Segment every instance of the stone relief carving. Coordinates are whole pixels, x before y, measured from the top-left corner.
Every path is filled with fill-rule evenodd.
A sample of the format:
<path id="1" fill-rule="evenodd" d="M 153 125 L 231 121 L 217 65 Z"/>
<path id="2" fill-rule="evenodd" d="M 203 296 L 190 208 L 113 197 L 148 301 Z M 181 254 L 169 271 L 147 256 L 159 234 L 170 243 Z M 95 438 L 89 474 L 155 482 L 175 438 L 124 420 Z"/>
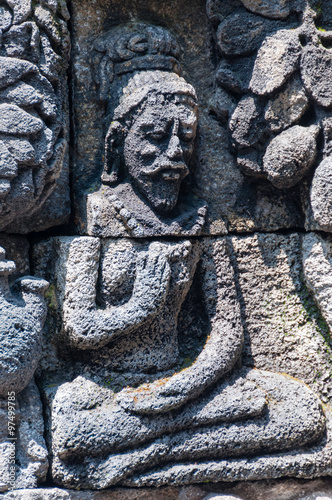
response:
<path id="1" fill-rule="evenodd" d="M 283 376 L 257 370 L 233 368 L 240 357 L 243 335 L 232 269 L 225 240 L 175 243 L 139 242 L 132 240 L 104 240 L 88 237 L 62 237 L 41 245 L 39 252 L 51 256 L 44 265 L 54 283 L 63 322 L 53 338 L 60 348 L 57 365 L 47 368 L 41 379 L 47 404 L 49 443 L 52 448 L 52 475 L 57 484 L 71 488 L 105 488 L 114 484 L 151 485 L 226 479 L 230 473 L 233 479 L 305 474 L 306 466 L 315 467 L 315 474 L 321 474 L 330 459 L 330 447 L 323 439 L 326 428 L 325 419 L 319 400 L 306 386 Z M 252 455 L 250 463 L 237 460 Z"/>
<path id="2" fill-rule="evenodd" d="M 33 378 L 38 363 L 41 356 L 42 336 L 42 331 L 47 311 L 44 299 L 44 292 L 48 285 L 47 281 L 31 277 L 26 277 L 16 280 L 12 292 L 8 284 L 8 275 L 15 271 L 15 265 L 13 261 L 5 260 L 5 250 L 0 246 L 0 308 L 1 312 L 0 333 L 0 483 L 0 491 L 4 491 L 14 488 L 35 488 L 39 480 L 45 480 L 48 467 L 48 454 L 44 438 L 44 426 L 40 396 Z M 12 401 L 13 394 L 15 412 L 8 413 L 8 401 Z M 8 422 L 14 423 L 15 432 L 9 432 Z M 9 415 L 14 416 L 9 421 Z"/>
<path id="3" fill-rule="evenodd" d="M 206 203 L 188 192 L 193 181 L 194 169 L 193 161 L 197 123 L 197 98 L 194 88 L 177 74 L 181 72 L 178 60 L 180 52 L 176 41 L 165 29 L 139 24 L 132 24 L 127 27 L 114 30 L 95 43 L 96 51 L 95 58 L 99 63 L 96 69 L 100 92 L 100 99 L 106 101 L 109 117 L 105 143 L 104 171 L 101 176 L 102 185 L 98 192 L 87 196 L 87 234 L 104 237 L 122 235 L 131 235 L 137 237 L 165 235 L 193 235 L 200 234 L 205 223 Z"/>
<path id="4" fill-rule="evenodd" d="M 52 282 L 47 297 L 49 312 L 47 322 L 44 295 L 46 280 L 22 277 L 11 290 L 7 274 L 15 269 L 0 247 L 0 493 L 11 489 L 12 452 L 7 433 L 7 391 L 17 393 L 17 435 L 15 489 L 34 488 L 45 481 L 50 457 L 49 482 L 64 488 L 98 490 L 116 485 L 136 487 L 287 477 L 311 478 L 331 474 L 331 413 L 315 393 L 328 403 L 331 395 L 329 337 L 319 337 L 321 314 L 315 309 L 315 324 L 309 316 L 308 291 L 301 293 L 301 239 L 304 277 L 318 304 L 327 325 L 331 327 L 330 294 L 331 238 L 317 234 L 256 234 L 219 237 L 230 229 L 252 231 L 261 224 L 250 216 L 249 175 L 268 191 L 255 207 L 268 228 L 296 227 L 297 215 L 282 219 L 294 186 L 302 191 L 308 226 L 330 231 L 330 119 L 329 56 L 330 33 L 318 29 L 317 15 L 302 0 L 235 0 L 231 2 L 208 0 L 207 9 L 219 55 L 207 43 L 206 31 L 185 41 L 198 43 L 190 54 L 204 50 L 218 65 L 216 76 L 207 64 L 204 79 L 193 61 L 182 69 L 180 62 L 183 25 L 191 28 L 196 19 L 178 27 L 170 11 L 179 2 L 161 3 L 152 17 L 153 0 L 144 2 L 144 15 L 131 2 L 112 2 L 112 9 L 102 1 L 71 1 L 75 50 L 83 53 L 87 44 L 91 58 L 85 67 L 75 60 L 73 71 L 89 89 L 82 99 L 77 81 L 73 83 L 74 137 L 83 121 L 92 134 L 85 149 L 73 140 L 73 197 L 78 196 L 75 183 L 86 166 L 91 183 L 81 207 L 87 218 L 74 214 L 80 236 L 58 236 L 35 243 L 30 256 L 35 274 Z M 69 44 L 67 28 L 68 13 L 65 0 L 6 0 L 0 4 L 1 51 L 0 88 L 0 147 L 3 169 L 0 185 L 2 231 L 23 233 L 43 229 L 65 220 L 68 158 L 66 85 L 65 74 Z M 207 208 L 211 189 L 214 205 L 222 204 L 225 193 L 235 202 L 223 221 Z M 91 90 L 101 123 L 89 122 L 86 102 L 77 121 L 77 110 Z M 281 192 L 287 204 L 265 207 L 269 195 Z M 227 129 L 238 167 L 233 168 L 225 138 Z M 61 488 L 36 493 L 58 497 L 72 495 Z M 98 186 L 94 168 L 84 154 L 99 161 Z M 239 223 L 239 197 L 246 213 Z M 151 24 L 157 19 L 175 32 Z M 11 245 L 29 244 L 13 236 Z M 280 373 L 285 371 L 309 384 Z M 189 68 L 197 72 L 192 81 Z"/>
<path id="5" fill-rule="evenodd" d="M 302 201 L 306 214 L 308 228 L 331 231 L 330 212 L 330 177 L 328 172 L 330 163 L 330 111 L 331 103 L 329 70 L 331 59 L 330 49 L 332 32 L 319 27 L 319 13 L 306 2 L 274 2 L 268 6 L 263 2 L 237 2 L 229 11 L 229 17 L 221 15 L 223 3 L 213 0 L 207 2 L 207 11 L 215 30 L 215 39 L 222 59 L 216 73 L 216 84 L 220 91 L 216 96 L 215 113 L 221 120 L 228 121 L 231 143 L 240 169 L 247 175 L 268 180 L 279 189 L 289 189 L 302 181 Z"/>
<path id="6" fill-rule="evenodd" d="M 0 144 L 1 166 L 0 195 L 0 229 L 4 231 L 25 233 L 32 230 L 40 230 L 60 222 L 64 222 L 69 212 L 68 172 L 67 136 L 68 136 L 66 73 L 68 62 L 70 43 L 66 22 L 68 18 L 68 12 L 64 1 L 33 2 L 11 0 L 2 3 L 0 14 L 1 40 L 0 51 L 1 64 L 0 85 Z M 41 211 L 53 191 L 53 214 L 47 212 L 47 208 Z M 34 220 L 30 221 L 33 213 Z"/>
<path id="7" fill-rule="evenodd" d="M 304 384 L 277 374 L 240 367 L 243 331 L 230 253 L 226 239 L 159 241 L 74 236 L 53 238 L 36 246 L 34 253 L 36 272 L 53 282 L 55 306 L 47 343 L 56 345 L 55 362 L 45 365 L 40 381 L 47 406 L 47 430 L 49 446 L 52 450 L 52 477 L 57 484 L 70 488 L 103 489 L 115 484 L 159 486 L 163 484 L 246 478 L 278 477 L 282 475 L 311 476 L 327 473 L 331 459 L 329 411 L 324 412 L 318 397 Z M 127 181 L 113 190 L 105 185 L 88 197 L 94 224 L 92 234 L 109 237 L 110 204 L 118 204 L 120 220 L 137 238 L 158 232 L 157 219 L 162 223 L 158 234 L 168 234 L 174 220 L 179 225 L 177 206 L 182 183 L 187 174 L 197 128 L 195 91 L 185 80 L 174 73 L 173 66 L 162 72 L 159 59 L 146 54 L 148 41 L 159 52 L 161 46 L 169 47 L 170 38 L 165 31 L 140 25 L 115 37 L 113 33 L 104 37 L 110 54 L 115 46 L 122 51 L 119 64 L 128 74 L 122 81 L 106 138 L 105 168 L 101 178 L 103 183 L 118 183 L 121 173 Z M 134 212 L 136 206 L 143 207 L 134 222 L 128 208 L 118 202 L 120 196 Z M 134 45 L 133 61 L 122 66 L 123 55 Z M 117 64 L 107 67 L 108 81 L 112 80 Z M 105 69 L 110 59 L 102 52 L 101 65 Z M 99 88 L 105 93 L 104 78 Z"/>

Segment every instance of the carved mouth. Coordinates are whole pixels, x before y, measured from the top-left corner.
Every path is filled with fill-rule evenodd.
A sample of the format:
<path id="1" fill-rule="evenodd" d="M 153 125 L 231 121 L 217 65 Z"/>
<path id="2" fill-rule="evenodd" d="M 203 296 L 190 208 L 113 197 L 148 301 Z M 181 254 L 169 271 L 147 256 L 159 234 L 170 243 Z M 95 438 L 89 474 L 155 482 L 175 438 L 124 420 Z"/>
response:
<path id="1" fill-rule="evenodd" d="M 163 179 L 168 180 L 176 181 L 180 179 L 184 179 L 188 175 L 189 171 L 188 167 L 183 163 L 178 164 L 173 164 L 161 165 L 152 170 L 143 172 L 147 176 L 157 176 L 159 173 Z"/>
<path id="2" fill-rule="evenodd" d="M 181 174 L 182 172 L 171 170 L 165 170 L 167 171 L 163 171 L 161 175 L 163 179 L 168 180 L 178 180 L 180 179 L 182 175 Z"/>

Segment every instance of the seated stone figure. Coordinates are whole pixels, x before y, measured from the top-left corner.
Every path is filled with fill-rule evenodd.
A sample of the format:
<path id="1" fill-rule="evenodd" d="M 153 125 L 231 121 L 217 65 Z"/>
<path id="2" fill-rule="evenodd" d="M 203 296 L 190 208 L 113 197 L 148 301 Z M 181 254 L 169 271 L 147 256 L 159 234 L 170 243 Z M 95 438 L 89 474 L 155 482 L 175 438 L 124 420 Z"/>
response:
<path id="1" fill-rule="evenodd" d="M 52 475 L 55 482 L 69 488 L 105 488 L 115 484 L 140 485 L 198 482 L 206 480 L 252 479 L 290 475 L 303 477 L 322 473 L 327 459 L 331 460 L 326 434 L 325 416 L 319 400 L 308 387 L 290 378 L 257 370 L 241 369 L 240 362 L 243 333 L 233 271 L 226 238 L 182 239 L 192 230 L 179 224 L 173 233 L 183 236 L 179 240 L 100 239 L 96 237 L 59 237 L 40 244 L 35 250 L 38 271 L 54 282 L 55 300 L 52 341 L 58 345 L 58 358 L 41 377 L 47 408 L 49 445 L 52 449 Z M 106 153 L 116 146 L 114 170 L 108 166 L 102 182 L 118 181 L 120 167 L 125 182 L 114 188 L 102 187 L 94 198 L 94 204 L 104 195 L 113 203 L 125 198 L 134 213 L 136 204 L 147 207 L 141 216 L 164 219 L 164 224 L 170 228 L 173 214 L 177 221 L 182 220 L 181 189 L 190 171 L 197 127 L 197 105 L 195 91 L 184 79 L 170 71 L 153 71 L 149 68 L 130 73 L 106 137 Z M 128 209 L 119 206 L 123 224 L 130 229 L 145 225 L 127 214 Z M 93 221 L 95 227 L 103 221 L 99 211 Z"/>

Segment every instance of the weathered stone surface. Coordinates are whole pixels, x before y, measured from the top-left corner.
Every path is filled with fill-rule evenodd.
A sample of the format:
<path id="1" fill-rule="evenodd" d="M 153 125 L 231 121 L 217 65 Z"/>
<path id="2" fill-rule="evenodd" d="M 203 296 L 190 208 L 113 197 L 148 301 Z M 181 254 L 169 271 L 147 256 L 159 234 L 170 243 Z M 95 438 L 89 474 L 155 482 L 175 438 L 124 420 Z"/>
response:
<path id="1" fill-rule="evenodd" d="M 1 113 L 0 128 L 0 155 L 1 159 L 0 186 L 1 205 L 0 210 L 0 230 L 7 232 L 26 233 L 32 230 L 38 231 L 63 222 L 68 218 L 70 207 L 68 177 L 68 155 L 67 146 L 68 132 L 66 74 L 70 46 L 66 24 L 62 17 L 61 1 L 56 3 L 55 11 L 51 14 L 48 7 L 25 0 L 13 1 L 8 2 L 12 12 L 2 5 L 2 35 L 0 85 L 0 109 Z M 52 214 L 45 204 L 53 192 L 52 204 L 59 204 Z M 43 17 L 38 13 L 43 9 Z"/>
<path id="2" fill-rule="evenodd" d="M 49 256 L 37 266 L 54 284 L 54 302 L 62 313 L 63 322 L 58 323 L 56 309 L 53 316 L 50 340 L 57 343 L 61 339 L 58 362 L 46 368 L 41 377 L 49 422 L 48 433 L 53 452 L 52 474 L 55 481 L 66 487 L 104 488 L 115 484 L 140 485 L 180 484 L 226 477 L 225 470 L 231 470 L 231 478 L 277 477 L 281 474 L 303 475 L 307 465 L 318 464 L 311 476 L 323 473 L 330 460 L 329 444 L 320 441 L 325 427 L 318 399 L 305 386 L 269 372 L 234 370 L 229 378 L 223 377 L 234 365 L 240 354 L 242 335 L 233 274 L 229 259 L 226 240 L 207 240 L 200 243 L 151 243 L 126 240 L 99 240 L 95 237 L 58 238 L 42 244 L 43 251 L 36 249 L 35 257 Z M 72 358 L 69 364 L 61 354 L 61 343 L 81 352 L 78 359 Z M 247 453 L 260 456 L 251 460 L 250 467 L 239 465 L 237 457 L 245 457 Z M 206 305 L 196 318 L 199 302 L 194 298 L 199 289 L 206 301 Z M 296 450 L 292 466 L 283 452 L 291 446 Z M 178 371 L 187 355 L 194 356 L 186 370 Z M 276 454 L 273 458 L 259 458 L 265 449 Z M 317 452 L 310 448 L 311 443 L 320 443 Z M 307 446 L 307 454 L 302 456 L 299 446 Z M 198 275 L 194 276 L 199 258 L 201 262 Z M 269 404 L 270 397 L 277 403 L 272 408 Z M 207 323 L 210 335 L 205 342 Z M 196 462 L 194 475 L 193 466 L 184 463 Z M 189 294 L 192 281 L 196 285 Z M 167 350 L 160 347 L 167 341 Z M 270 417 L 266 417 L 267 404 Z M 96 288 L 99 267 L 99 284 Z M 79 455 L 84 461 L 75 460 Z"/>
<path id="3" fill-rule="evenodd" d="M 276 96 L 270 99 L 265 110 L 265 119 L 273 132 L 278 132 L 298 122 L 308 108 L 309 102 L 308 97 L 307 97 L 302 83 L 297 76 L 294 80 L 288 83 L 285 89 Z"/>
<path id="4" fill-rule="evenodd" d="M 295 233 L 284 236 L 275 234 L 257 234 L 246 237 L 236 236 L 230 238 L 236 261 L 236 274 L 242 309 L 245 332 L 245 341 L 243 351 L 243 361 L 244 365 L 279 373 L 286 373 L 291 376 L 304 381 L 328 404 L 332 399 L 330 339 L 329 329 L 323 319 L 321 313 L 306 286 L 303 275 L 301 240 L 301 235 Z"/>
<path id="5" fill-rule="evenodd" d="M 27 238 L 23 236 L 10 235 L 6 234 L 0 234 L 0 246 L 4 248 L 6 252 L 7 259 L 15 262 L 16 268 L 8 277 L 9 283 L 10 285 L 17 279 L 23 276 L 30 275 L 30 270 L 29 253 L 30 247 Z"/>
<path id="6" fill-rule="evenodd" d="M 126 85 L 130 72 L 121 77 L 122 86 L 118 85 L 117 71 L 133 68 L 135 63 L 132 57 L 125 65 L 119 58 L 108 76 L 106 52 L 99 52 L 95 60 L 93 47 L 97 40 L 110 38 L 110 26 L 114 26 L 120 39 L 123 23 L 134 15 L 138 22 L 143 20 L 153 31 L 158 26 L 167 27 L 177 41 L 184 78 L 195 88 L 199 110 L 199 124 L 194 153 L 189 167 L 194 181 L 187 191 L 191 200 L 206 200 L 208 207 L 202 234 L 224 234 L 228 231 L 274 230 L 279 228 L 302 227 L 304 223 L 298 192 L 287 195 L 263 180 L 253 183 L 238 168 L 236 158 L 231 154 L 228 131 L 217 119 L 225 120 L 229 106 L 240 94 L 227 97 L 223 92 L 220 100 L 212 102 L 216 68 L 223 65 L 216 48 L 208 42 L 211 38 L 211 29 L 206 16 L 205 3 L 200 0 L 183 3 L 173 0 L 156 8 L 155 0 L 147 0 L 143 6 L 132 0 L 124 2 L 117 1 L 110 5 L 101 0 L 96 0 L 96 5 L 85 0 L 72 3 L 73 51 L 73 116 L 75 131 L 73 138 L 73 183 L 74 219 L 80 234 L 106 237 L 131 236 L 136 237 L 136 232 L 126 224 L 132 218 L 130 224 L 141 223 L 136 215 L 143 212 L 139 202 L 130 207 L 127 198 L 131 198 L 130 188 L 126 193 L 114 193 L 123 206 L 109 202 L 109 189 L 105 189 L 106 196 L 102 196 L 101 176 L 104 165 L 105 141 L 117 99 Z M 240 12 L 268 25 L 267 35 L 285 26 L 285 22 L 269 20 L 247 12 L 238 2 L 223 2 L 215 2 L 215 15 L 213 25 L 216 30 L 221 21 Z M 255 57 L 254 51 L 249 57 L 227 57 L 227 63 L 234 76 L 247 92 Z M 104 232 L 96 223 L 93 234 L 87 227 L 86 193 L 96 197 L 89 196 L 88 207 L 89 217 L 92 221 L 94 212 L 108 222 L 108 228 Z M 174 227 L 172 218 L 165 233 L 165 225 L 155 219 L 155 228 L 159 228 L 155 234 L 189 235 L 185 226 L 183 233 Z M 150 213 L 145 216 L 143 231 L 148 236 L 153 234 L 149 221 L 155 217 Z M 105 100 L 101 101 L 101 81 L 99 67 L 100 59 L 103 59 L 105 77 L 102 92 Z M 190 227 L 196 226 L 196 217 L 188 218 Z M 139 56 L 142 67 L 146 51 Z M 157 70 L 150 60 L 150 70 Z M 287 26 L 296 26 L 293 19 Z M 255 27 L 249 36 L 255 37 Z M 187 182 L 189 175 L 184 181 L 183 188 Z M 129 36 L 127 25 L 125 33 Z"/>
<path id="7" fill-rule="evenodd" d="M 252 175 L 256 177 L 265 177 L 262 160 L 262 155 L 259 151 L 252 149 L 254 150 L 249 150 L 245 151 L 241 154 L 240 150 L 237 156 L 237 164 L 245 174 Z"/>
<path id="8" fill-rule="evenodd" d="M 248 10 L 252 12 L 269 18 L 276 19 L 282 19 L 287 18 L 290 13 L 290 0 L 241 0 L 243 4 Z"/>
<path id="9" fill-rule="evenodd" d="M 8 277 L 15 269 L 15 263 L 4 259 L 5 253 L 4 249 L 0 248 L 1 255 L 0 268 L 0 421 L 0 491 L 5 491 L 9 489 L 32 488 L 37 486 L 37 482 L 45 479 L 48 467 L 48 454 L 44 440 L 44 425 L 40 398 L 38 390 L 32 378 L 41 354 L 41 344 L 42 330 L 46 315 L 46 306 L 44 300 L 43 293 L 48 285 L 46 281 L 31 277 L 17 279 L 12 292 L 8 285 Z M 7 237 L 9 241 L 14 239 Z M 6 237 L 1 238 L 6 241 Z"/>
<path id="10" fill-rule="evenodd" d="M 31 0 L 18 0 L 20 1 L 12 0 L 8 0 L 7 2 L 9 6 L 13 9 L 14 13 L 13 23 L 16 24 L 21 23 L 21 22 L 26 20 L 30 14 L 31 12 Z"/>
<path id="11" fill-rule="evenodd" d="M 264 170 L 267 174 L 268 179 L 277 187 L 282 188 L 288 188 L 300 181 L 313 164 L 316 158 L 317 152 L 317 138 L 319 131 L 319 126 L 315 125 L 308 127 L 303 127 L 296 125 L 286 130 L 273 139 L 268 146 L 263 159 Z"/>
<path id="12" fill-rule="evenodd" d="M 101 177 L 102 185 L 99 191 L 87 197 L 87 231 L 89 235 L 106 237 L 119 235 L 119 219 L 122 223 L 122 233 L 138 237 L 162 235 L 193 235 L 201 233 L 205 224 L 206 203 L 188 194 L 188 183 L 183 183 L 186 178 L 190 179 L 193 168 L 191 161 L 194 151 L 197 123 L 197 113 L 196 94 L 192 86 L 173 72 L 147 70 L 133 73 L 129 76 L 127 85 L 123 86 L 121 99 L 115 105 L 112 121 L 106 134 L 104 170 Z M 140 30 L 157 39 L 154 41 L 162 46 L 163 38 L 167 38 L 170 34 L 143 25 L 134 26 L 129 36 L 136 37 Z M 164 58 L 167 64 L 172 61 L 173 56 L 166 51 Z"/>
<path id="13" fill-rule="evenodd" d="M 302 480 L 288 479 L 248 482 L 238 482 L 235 486 L 229 483 L 207 484 L 179 487 L 167 487 L 155 489 L 135 488 L 114 488 L 100 492 L 92 491 L 82 491 L 78 492 L 56 488 L 42 488 L 34 490 L 25 490 L 9 492 L 1 497 L 5 500 L 99 500 L 155 500 L 157 494 L 159 500 L 205 500 L 210 497 L 235 498 L 242 500 L 283 500 L 315 500 L 330 499 L 332 495 L 331 479 L 326 478 L 308 481 Z"/>
<path id="14" fill-rule="evenodd" d="M 263 139 L 266 132 L 266 123 L 264 119 L 263 108 L 257 97 L 251 96 L 247 96 L 242 98 L 230 119 L 229 126 L 232 135 L 232 139 L 239 148 L 247 148 L 256 144 Z"/>
<path id="15" fill-rule="evenodd" d="M 7 439 L 7 436 L 1 436 L 0 443 L 1 456 L 0 463 L 0 491 L 15 490 L 27 488 L 36 488 L 39 483 L 45 481 L 48 468 L 48 452 L 44 438 L 44 429 L 43 410 L 38 389 L 34 381 L 30 381 L 28 385 L 15 399 L 16 424 L 15 441 Z M 5 411 L 5 417 L 2 429 L 7 430 L 8 411 L 7 406 L 7 400 L 1 400 L 1 405 Z M 15 479 L 10 472 L 12 468 L 14 458 Z"/>
<path id="16" fill-rule="evenodd" d="M 30 277 L 20 278 L 16 283 L 17 292 L 13 296 L 8 286 L 8 275 L 15 270 L 15 264 L 11 261 L 4 260 L 5 252 L 1 247 L 0 278 L 0 290 L 1 298 L 0 311 L 1 317 L 0 332 L 1 358 L 0 381 L 0 396 L 5 397 L 9 391 L 21 392 L 31 379 L 39 361 L 41 344 L 41 335 L 46 313 L 46 309 L 43 294 L 48 285 L 46 281 Z"/>
<path id="17" fill-rule="evenodd" d="M 308 43 L 303 49 L 301 59 L 301 76 L 304 84 L 307 90 L 313 97 L 318 104 L 324 107 L 332 107 L 332 91 L 329 83 L 332 77 L 332 56 L 329 50 L 322 46 L 316 46 Z"/>
<path id="18" fill-rule="evenodd" d="M 255 50 L 258 49 L 264 39 L 269 32 L 276 30 L 277 24 L 246 12 L 238 12 L 226 17 L 226 19 L 220 23 L 216 34 L 218 42 L 218 46 L 222 54 L 229 56 L 237 56 L 249 54 Z"/>
<path id="19" fill-rule="evenodd" d="M 236 107 L 236 101 L 226 92 L 221 88 L 217 88 L 214 94 L 209 103 L 209 108 L 210 112 L 216 116 L 221 122 L 226 123 L 232 114 Z"/>
<path id="20" fill-rule="evenodd" d="M 212 494 L 214 493 L 208 495 L 202 500 L 241 500 L 240 497 L 238 497 L 227 495 Z"/>
<path id="21" fill-rule="evenodd" d="M 315 172 L 312 182 L 310 194 L 310 202 L 314 220 L 320 229 L 328 232 L 332 232 L 332 165 L 331 158 L 329 155 L 320 163 Z"/>
<path id="22" fill-rule="evenodd" d="M 279 88 L 286 82 L 290 75 L 294 73 L 299 65 L 301 50 L 301 45 L 299 39 L 299 35 L 296 30 L 279 30 L 276 34 L 267 37 L 264 41 L 258 52 L 250 83 L 250 88 L 255 94 L 262 95 L 266 95 L 271 93 Z"/>
<path id="23" fill-rule="evenodd" d="M 230 65 L 224 60 L 222 60 L 219 65 L 216 74 L 216 82 L 218 85 L 226 90 L 233 92 L 237 94 L 241 94 L 245 91 L 247 87 L 246 87 L 245 83 L 239 75 L 233 71 Z"/>
<path id="24" fill-rule="evenodd" d="M 281 476 L 312 477 L 331 472 L 330 416 L 309 387 L 275 372 L 285 372 L 308 383 L 327 403 L 331 396 L 329 355 L 322 335 L 327 335 L 317 310 L 305 313 L 306 301 L 313 305 L 300 277 L 300 241 L 297 235 L 215 239 L 198 239 L 198 235 L 297 226 L 303 225 L 297 185 L 321 154 L 316 141 L 323 117 L 309 98 L 313 113 L 302 121 L 309 101 L 300 83 L 298 63 L 304 37 L 315 28 L 292 30 L 289 20 L 275 36 L 277 24 L 232 5 L 226 18 L 214 16 L 213 26 L 223 44 L 239 36 L 238 47 L 226 55 L 227 62 L 217 62 L 220 53 L 198 55 L 207 39 L 208 29 L 197 27 L 202 11 L 196 0 L 190 7 L 185 20 L 174 0 L 156 10 L 152 0 L 142 6 L 130 1 L 109 6 L 98 0 L 92 6 L 85 1 L 72 3 L 75 50 L 73 72 L 75 136 L 73 158 L 74 201 L 78 210 L 75 222 L 83 236 L 59 237 L 38 245 L 33 254 L 35 270 L 53 282 L 48 298 L 50 313 L 45 333 L 44 354 L 38 374 L 45 402 L 48 442 L 52 455 L 52 476 L 56 484 L 71 488 L 105 488 L 118 484 L 144 487 L 207 481 L 250 479 Z M 36 11 L 36 22 L 59 43 L 59 34 L 52 29 L 53 2 L 42 3 Z M 24 106 L 20 84 L 3 92 L 4 106 Z M 59 63 L 43 37 L 44 62 L 50 80 Z M 254 52 L 267 35 L 254 66 L 250 90 L 247 84 L 252 61 L 244 63 L 234 57 Z M 242 39 L 228 21 L 242 18 L 253 20 Z M 31 162 L 34 154 L 28 144 L 10 142 L 10 147 Z M 238 299 L 242 308 L 245 342 L 243 369 L 239 368 L 243 338 Z M 40 95 L 31 88 L 21 87 L 31 101 L 40 106 Z M 225 123 L 229 116 L 233 145 L 237 158 L 231 156 Z M 180 76 L 179 54 L 187 50 L 184 77 Z M 147 23 L 122 24 L 130 15 Z M 191 240 L 167 241 L 166 236 L 195 237 Z M 212 60 L 220 67 L 214 87 Z M 254 30 L 261 23 L 270 28 L 264 35 Z M 256 176 L 255 183 L 242 176 L 236 164 L 247 174 Z M 220 491 L 205 490 L 200 499 Z M 48 113 L 54 113 L 51 100 L 47 102 Z M 197 105 L 201 107 L 199 128 Z"/>
<path id="25" fill-rule="evenodd" d="M 331 287 L 331 273 L 332 267 L 331 256 L 331 241 L 330 236 L 323 236 L 313 233 L 309 233 L 304 236 L 303 241 L 303 265 L 306 282 L 308 287 L 312 292 L 323 316 L 331 331 L 332 320 L 331 299 L 332 288 Z"/>
<path id="26" fill-rule="evenodd" d="M 298 476 L 310 478 L 324 474 L 323 470 L 318 465 L 323 463 L 328 464 L 331 459 L 331 447 L 326 446 L 317 453 L 317 447 L 307 449 L 306 453 L 297 455 L 293 453 L 288 455 L 287 453 L 281 458 L 272 454 L 265 456 L 260 459 L 255 459 L 251 458 L 250 462 L 246 460 L 231 460 L 205 461 L 204 463 L 194 464 L 189 463 L 176 465 L 166 467 L 160 471 L 155 471 L 136 478 L 132 481 L 126 481 L 126 484 L 139 485 L 160 485 L 169 483 L 178 484 L 188 484 L 194 481 L 201 482 L 207 478 L 212 481 L 216 481 L 222 479 L 225 481 L 234 481 L 240 478 L 243 480 L 252 480 L 261 479 L 263 474 L 269 477 L 283 477 L 290 474 Z M 331 421 L 329 424 L 329 437 L 331 434 Z M 302 472 L 303 469 L 310 472 Z M 193 481 L 193 475 L 196 479 Z"/>

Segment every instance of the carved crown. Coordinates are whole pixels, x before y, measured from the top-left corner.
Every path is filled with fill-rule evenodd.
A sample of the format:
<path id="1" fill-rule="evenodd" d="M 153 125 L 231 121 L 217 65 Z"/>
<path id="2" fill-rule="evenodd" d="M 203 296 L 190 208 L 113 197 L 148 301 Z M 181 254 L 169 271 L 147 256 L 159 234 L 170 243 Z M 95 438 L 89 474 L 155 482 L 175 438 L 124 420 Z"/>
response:
<path id="1" fill-rule="evenodd" d="M 94 52 L 93 59 L 94 65 L 99 67 L 95 73 L 96 81 L 99 86 L 99 96 L 101 100 L 106 100 L 112 83 L 116 75 L 120 75 L 137 71 L 158 70 L 167 71 L 181 74 L 181 69 L 179 61 L 180 55 L 180 48 L 174 36 L 164 28 L 149 25 L 141 23 L 133 23 L 114 28 L 96 41 L 94 45 Z"/>

